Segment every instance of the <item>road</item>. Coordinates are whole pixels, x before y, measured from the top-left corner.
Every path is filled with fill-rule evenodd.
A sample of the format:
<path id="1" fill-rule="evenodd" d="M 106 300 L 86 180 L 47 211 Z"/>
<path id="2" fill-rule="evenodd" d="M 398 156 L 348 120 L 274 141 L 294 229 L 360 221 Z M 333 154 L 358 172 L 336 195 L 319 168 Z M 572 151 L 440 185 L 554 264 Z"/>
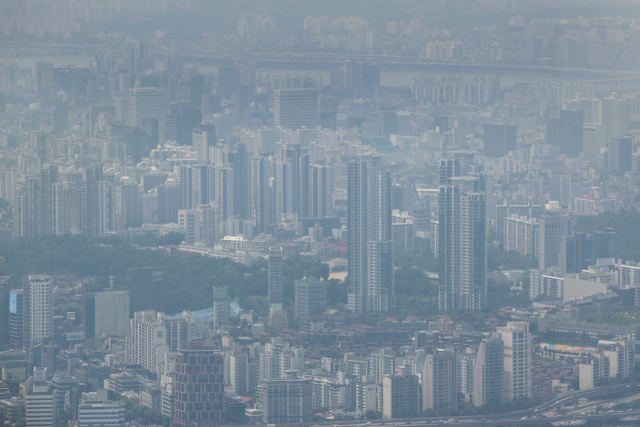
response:
<path id="1" fill-rule="evenodd" d="M 592 420 L 602 421 L 607 420 L 619 420 L 629 417 L 640 417 L 640 409 L 628 411 L 615 411 L 597 414 L 591 413 L 582 415 L 578 413 L 550 417 L 546 417 L 542 414 L 554 411 L 565 404 L 576 402 L 580 399 L 585 398 L 591 401 L 601 398 L 603 404 L 640 393 L 640 383 L 634 383 L 595 388 L 591 390 L 572 392 L 553 399 L 538 406 L 521 411 L 501 414 L 478 416 L 429 418 L 418 420 L 380 420 L 372 421 L 365 427 L 394 426 L 414 427 L 444 425 L 451 427 L 462 427 L 499 426 L 516 424 L 521 425 L 531 425 L 561 421 Z M 352 427 L 363 424 L 357 421 L 340 421 L 331 423 L 323 423 L 341 427 Z"/>

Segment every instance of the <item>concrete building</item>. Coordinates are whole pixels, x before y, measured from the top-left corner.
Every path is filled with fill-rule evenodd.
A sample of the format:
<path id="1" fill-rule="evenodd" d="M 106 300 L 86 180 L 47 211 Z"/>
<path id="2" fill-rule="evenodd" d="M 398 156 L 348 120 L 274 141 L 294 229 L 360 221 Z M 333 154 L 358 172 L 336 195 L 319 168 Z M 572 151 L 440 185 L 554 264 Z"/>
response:
<path id="1" fill-rule="evenodd" d="M 164 292 L 163 267 L 143 267 L 141 268 L 131 268 L 127 270 L 126 281 L 127 286 L 130 296 L 130 317 L 133 317 L 135 312 L 149 310 L 160 312 L 164 312 Z"/>
<path id="2" fill-rule="evenodd" d="M 28 342 L 35 343 L 41 342 L 44 338 L 53 337 L 53 281 L 50 276 L 42 275 L 30 275 L 24 278 L 23 294 L 24 292 L 24 314 L 25 346 Z"/>
<path id="3" fill-rule="evenodd" d="M 129 323 L 130 303 L 128 291 L 115 291 L 111 292 L 95 293 L 95 337 L 99 338 L 105 335 L 114 335 L 124 337 L 129 333 Z"/>
<path id="4" fill-rule="evenodd" d="M 164 136 L 164 128 L 166 95 L 164 89 L 151 87 L 137 87 L 129 89 L 129 116 L 128 125 L 135 127 L 143 127 L 143 119 L 157 119 L 160 134 Z"/>
<path id="5" fill-rule="evenodd" d="M 536 239 L 539 227 L 538 221 L 534 218 L 520 217 L 515 214 L 504 219 L 503 247 L 505 251 L 515 251 L 521 255 L 533 258 L 536 253 Z"/>
<path id="6" fill-rule="evenodd" d="M 477 352 L 473 372 L 473 392 L 472 397 L 474 406 L 481 406 L 489 402 L 502 403 L 504 400 L 504 345 L 501 339 L 496 336 L 482 341 Z"/>
<path id="7" fill-rule="evenodd" d="M 281 311 L 283 307 L 284 297 L 283 293 L 284 281 L 283 273 L 284 263 L 284 252 L 282 247 L 274 246 L 269 249 L 268 272 L 268 301 L 270 312 Z"/>
<path id="8" fill-rule="evenodd" d="M 497 331 L 504 345 L 504 401 L 507 402 L 514 400 L 531 397 L 531 364 L 532 350 L 531 348 L 532 336 L 529 332 L 529 322 L 508 322 L 506 327 L 498 327 Z"/>
<path id="9" fill-rule="evenodd" d="M 213 287 L 213 329 L 218 330 L 223 326 L 229 324 L 230 312 L 230 299 L 228 295 L 228 287 Z"/>
<path id="10" fill-rule="evenodd" d="M 54 390 L 47 381 L 47 373 L 46 368 L 34 368 L 32 382 L 27 392 L 25 400 L 26 412 L 26 425 L 29 427 L 53 427 L 56 419 Z"/>
<path id="11" fill-rule="evenodd" d="M 200 425 L 213 424 L 222 424 L 224 420 L 224 356 L 215 350 L 203 349 L 179 349 L 175 364 L 175 407 L 172 424 L 183 427 L 190 426 L 195 422 Z M 198 371 L 209 375 L 192 375 Z"/>
<path id="12" fill-rule="evenodd" d="M 382 395 L 383 405 L 383 415 L 384 419 L 390 419 L 411 416 L 419 413 L 420 404 L 419 381 L 416 375 L 407 374 L 407 368 L 403 366 L 396 368 L 396 375 L 385 375 L 382 384 L 383 391 Z"/>
<path id="13" fill-rule="evenodd" d="M 274 114 L 273 119 L 274 127 L 279 127 L 283 129 L 298 129 L 303 127 L 314 128 L 318 125 L 319 121 L 318 106 L 318 95 L 317 91 L 308 89 L 278 89 L 273 92 L 273 108 Z"/>
<path id="14" fill-rule="evenodd" d="M 303 317 L 311 317 L 319 311 L 327 307 L 327 289 L 326 282 L 312 279 L 299 279 L 295 281 L 295 319 Z"/>
<path id="15" fill-rule="evenodd" d="M 454 351 L 449 351 L 442 349 L 434 349 L 427 352 L 424 365 L 422 371 L 423 402 L 422 407 L 423 411 L 430 410 L 437 412 L 457 409 L 456 361 L 456 356 Z"/>
<path id="16" fill-rule="evenodd" d="M 562 236 L 566 236 L 570 235 L 570 226 L 569 217 L 566 215 L 548 213 L 540 216 L 539 220 L 538 247 L 537 257 L 539 262 L 539 268 L 543 269 L 553 267 L 558 267 L 559 257 L 559 250 Z"/>
<path id="17" fill-rule="evenodd" d="M 191 313 L 188 311 L 184 311 L 182 317 L 167 319 L 165 318 L 163 321 L 165 329 L 166 343 L 166 351 L 169 352 L 174 353 L 179 349 L 186 349 L 188 345 L 195 333 L 195 326 L 191 319 Z"/>
<path id="18" fill-rule="evenodd" d="M 167 351 L 166 329 L 164 323 L 164 313 L 157 313 L 151 310 L 136 312 L 133 319 L 130 319 L 130 326 L 126 341 L 126 352 L 127 362 L 141 365 L 146 369 L 152 372 L 162 373 L 162 366 L 164 362 L 164 356 Z"/>
<path id="19" fill-rule="evenodd" d="M 195 209 L 188 209 L 184 210 L 178 210 L 178 225 L 184 229 L 184 240 L 186 244 L 193 244 L 201 241 L 200 230 L 200 224 L 199 211 Z"/>
<path id="20" fill-rule="evenodd" d="M 312 378 L 298 378 L 296 371 L 286 371 L 283 378 L 263 380 L 259 388 L 259 394 L 263 407 L 263 423 L 268 424 L 286 424 L 291 423 L 302 424 L 311 422 L 313 416 L 312 397 Z"/>
<path id="21" fill-rule="evenodd" d="M 80 404 L 78 406 L 78 427 L 100 426 L 109 427 L 121 427 L 125 422 L 125 407 L 123 402 L 116 402 L 108 400 L 106 390 L 98 390 L 97 392 L 87 393 L 83 393 Z"/>
<path id="22" fill-rule="evenodd" d="M 466 309 L 471 310 L 483 310 L 486 306 L 487 291 L 486 206 L 486 177 L 484 173 L 465 174 L 473 168 L 473 155 L 463 152 L 455 152 L 457 158 L 441 160 L 439 167 L 439 243 L 439 307 L 441 311 Z"/>
<path id="23" fill-rule="evenodd" d="M 355 312 L 382 312 L 392 310 L 394 297 L 393 248 L 391 229 L 391 182 L 389 172 L 383 169 L 382 160 L 379 156 L 362 156 L 358 160 L 347 163 L 347 207 L 349 260 L 348 267 L 349 273 L 348 308 Z"/>
<path id="24" fill-rule="evenodd" d="M 229 357 L 229 367 L 230 383 L 235 394 L 240 395 L 246 395 L 249 391 L 249 356 L 247 352 L 243 350 L 234 350 Z"/>

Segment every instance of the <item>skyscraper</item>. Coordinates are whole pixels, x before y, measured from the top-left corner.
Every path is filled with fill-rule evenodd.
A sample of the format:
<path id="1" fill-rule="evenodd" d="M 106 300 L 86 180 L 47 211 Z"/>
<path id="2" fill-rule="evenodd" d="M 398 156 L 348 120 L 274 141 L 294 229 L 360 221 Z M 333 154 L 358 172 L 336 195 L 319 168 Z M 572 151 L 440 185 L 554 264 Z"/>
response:
<path id="1" fill-rule="evenodd" d="M 165 90 L 153 87 L 135 87 L 129 89 L 129 125 L 135 127 L 143 127 L 143 119 L 158 119 L 159 133 L 164 136 L 165 106 Z"/>
<path id="2" fill-rule="evenodd" d="M 284 295 L 283 296 L 284 280 L 283 276 L 284 260 L 284 253 L 282 247 L 274 246 L 269 249 L 268 274 L 268 302 L 271 313 L 282 310 Z"/>
<path id="3" fill-rule="evenodd" d="M 250 204 L 251 217 L 256 233 L 268 233 L 270 225 L 273 221 L 271 213 L 272 205 L 272 198 L 270 182 L 272 165 L 272 160 L 267 153 L 262 153 L 251 157 L 250 190 L 251 197 Z"/>
<path id="4" fill-rule="evenodd" d="M 23 289 L 25 298 L 25 306 L 24 308 L 25 320 L 24 326 L 25 330 L 25 342 L 36 343 L 41 342 L 44 338 L 53 337 L 53 282 L 51 276 L 41 275 L 30 275 L 25 277 Z"/>
<path id="5" fill-rule="evenodd" d="M 481 342 L 477 353 L 473 370 L 473 404 L 476 406 L 481 406 L 489 402 L 499 403 L 503 403 L 504 375 L 504 345 L 500 337 L 495 336 Z"/>
<path id="6" fill-rule="evenodd" d="M 440 161 L 439 216 L 438 230 L 439 266 L 440 277 L 439 286 L 439 306 L 441 311 L 454 310 L 481 310 L 486 308 L 487 288 L 486 275 L 487 263 L 486 240 L 486 202 L 484 173 L 476 173 L 471 176 L 459 176 L 460 171 L 466 170 L 459 159 L 448 159 Z"/>
<path id="7" fill-rule="evenodd" d="M 311 128 L 317 126 L 319 122 L 318 103 L 318 95 L 317 91 L 309 89 L 278 89 L 274 91 L 273 98 L 274 117 L 273 122 L 275 127 L 280 127 L 286 129 L 298 129 L 306 126 Z"/>
<path id="8" fill-rule="evenodd" d="M 532 336 L 529 332 L 529 322 L 508 322 L 506 327 L 498 327 L 497 331 L 504 345 L 504 401 L 507 402 L 514 400 L 531 397 L 531 344 Z"/>
<path id="9" fill-rule="evenodd" d="M 391 181 L 388 171 L 382 170 L 381 157 L 368 155 L 348 163 L 347 172 L 347 206 L 349 255 L 348 272 L 349 281 L 348 300 L 349 309 L 356 312 L 379 312 L 393 309 L 394 288 L 393 263 L 393 243 L 391 233 Z"/>
<path id="10" fill-rule="evenodd" d="M 319 165 L 315 164 L 310 166 L 309 191 L 309 218 L 319 218 L 331 216 L 333 213 L 333 172 L 331 166 Z"/>

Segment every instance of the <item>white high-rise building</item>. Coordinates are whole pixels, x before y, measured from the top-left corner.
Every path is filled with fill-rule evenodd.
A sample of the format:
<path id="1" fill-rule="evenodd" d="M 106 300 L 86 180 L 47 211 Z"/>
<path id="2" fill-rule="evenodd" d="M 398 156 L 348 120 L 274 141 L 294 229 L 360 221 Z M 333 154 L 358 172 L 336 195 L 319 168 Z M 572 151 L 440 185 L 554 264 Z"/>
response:
<path id="1" fill-rule="evenodd" d="M 532 336 L 529 330 L 529 322 L 508 322 L 506 327 L 498 327 L 497 331 L 501 338 L 504 345 L 504 401 L 507 402 L 514 400 L 531 397 L 531 366 L 532 350 L 531 348 Z"/>
<path id="2" fill-rule="evenodd" d="M 164 133 L 164 123 L 166 100 L 165 92 L 162 88 L 148 87 L 137 87 L 129 89 L 129 120 L 128 124 L 133 127 L 143 127 L 143 119 L 157 119 L 159 132 L 162 136 Z"/>
<path id="3" fill-rule="evenodd" d="M 368 155 L 348 163 L 347 169 L 348 205 L 347 213 L 349 254 L 348 273 L 349 277 L 348 308 L 355 312 L 379 312 L 392 310 L 394 297 L 394 278 L 393 267 L 394 259 L 391 222 L 391 184 L 389 172 L 383 169 L 381 157 Z"/>
<path id="4" fill-rule="evenodd" d="M 136 312 L 133 319 L 130 319 L 130 326 L 129 333 L 126 340 L 126 352 L 127 362 L 141 365 L 145 368 L 152 372 L 162 373 L 162 368 L 167 350 L 166 331 L 164 323 L 164 313 L 157 313 L 151 310 Z"/>
<path id="5" fill-rule="evenodd" d="M 24 286 L 25 302 L 25 326 L 28 337 L 24 337 L 35 343 L 40 342 L 45 338 L 53 336 L 53 281 L 50 276 L 42 275 L 29 275 L 25 280 Z"/>
<path id="6" fill-rule="evenodd" d="M 130 307 L 130 295 L 128 291 L 116 291 L 112 292 L 95 293 L 95 337 L 100 338 L 103 334 L 108 335 L 113 334 L 117 336 L 124 337 L 128 335 L 130 323 L 129 321 Z"/>
<path id="7" fill-rule="evenodd" d="M 200 221 L 200 212 L 195 209 L 187 209 L 183 210 L 178 210 L 178 225 L 184 229 L 184 240 L 186 244 L 191 244 L 201 241 L 200 230 L 201 232 Z"/>
<path id="8" fill-rule="evenodd" d="M 318 92 L 310 89 L 276 89 L 273 94 L 273 108 L 274 114 L 273 121 L 274 127 L 280 127 L 284 129 L 298 129 L 304 127 L 312 128 L 318 125 L 319 121 L 318 108 Z"/>

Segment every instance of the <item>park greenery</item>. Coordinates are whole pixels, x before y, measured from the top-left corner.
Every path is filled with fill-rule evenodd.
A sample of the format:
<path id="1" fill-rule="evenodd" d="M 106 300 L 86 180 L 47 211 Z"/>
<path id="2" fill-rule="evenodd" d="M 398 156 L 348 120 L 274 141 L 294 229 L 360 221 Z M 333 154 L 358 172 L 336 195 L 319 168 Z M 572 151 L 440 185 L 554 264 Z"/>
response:
<path id="1" fill-rule="evenodd" d="M 98 287 L 107 287 L 112 275 L 115 289 L 126 289 L 126 273 L 129 268 L 162 266 L 164 270 L 165 312 L 178 313 L 184 310 L 198 310 L 210 307 L 212 286 L 228 286 L 230 296 L 245 310 L 254 310 L 257 315 L 267 315 L 268 261 L 258 256 L 250 267 L 227 260 L 173 252 L 169 254 L 157 247 L 180 244 L 182 236 L 176 233 L 154 238 L 150 235 L 129 239 L 113 236 L 94 238 L 81 234 L 60 236 L 45 235 L 0 243 L 0 254 L 6 262 L 0 264 L 1 275 L 9 276 L 9 284 L 13 289 L 22 286 L 23 277 L 29 274 L 67 275 L 79 279 L 92 278 Z M 425 318 L 438 314 L 437 301 L 437 284 L 428 278 L 427 272 L 438 272 L 438 260 L 431 252 L 429 240 L 417 238 L 415 251 L 396 254 L 395 260 L 395 278 L 396 310 L 392 314 L 402 319 L 413 315 Z M 329 280 L 329 268 L 319 260 L 304 256 L 296 255 L 285 258 L 284 273 L 285 310 L 291 311 L 293 307 L 295 279 L 315 278 L 327 281 L 329 307 L 345 308 L 349 281 Z M 456 313 L 456 320 L 483 323 L 487 317 L 493 317 L 495 310 L 508 306 L 519 308 L 529 305 L 528 292 L 512 290 L 508 285 L 497 283 L 490 279 L 488 285 L 488 309 L 486 313 Z M 505 262 L 497 257 L 495 263 L 514 269 L 522 260 L 509 254 L 505 259 L 514 262 Z"/>

